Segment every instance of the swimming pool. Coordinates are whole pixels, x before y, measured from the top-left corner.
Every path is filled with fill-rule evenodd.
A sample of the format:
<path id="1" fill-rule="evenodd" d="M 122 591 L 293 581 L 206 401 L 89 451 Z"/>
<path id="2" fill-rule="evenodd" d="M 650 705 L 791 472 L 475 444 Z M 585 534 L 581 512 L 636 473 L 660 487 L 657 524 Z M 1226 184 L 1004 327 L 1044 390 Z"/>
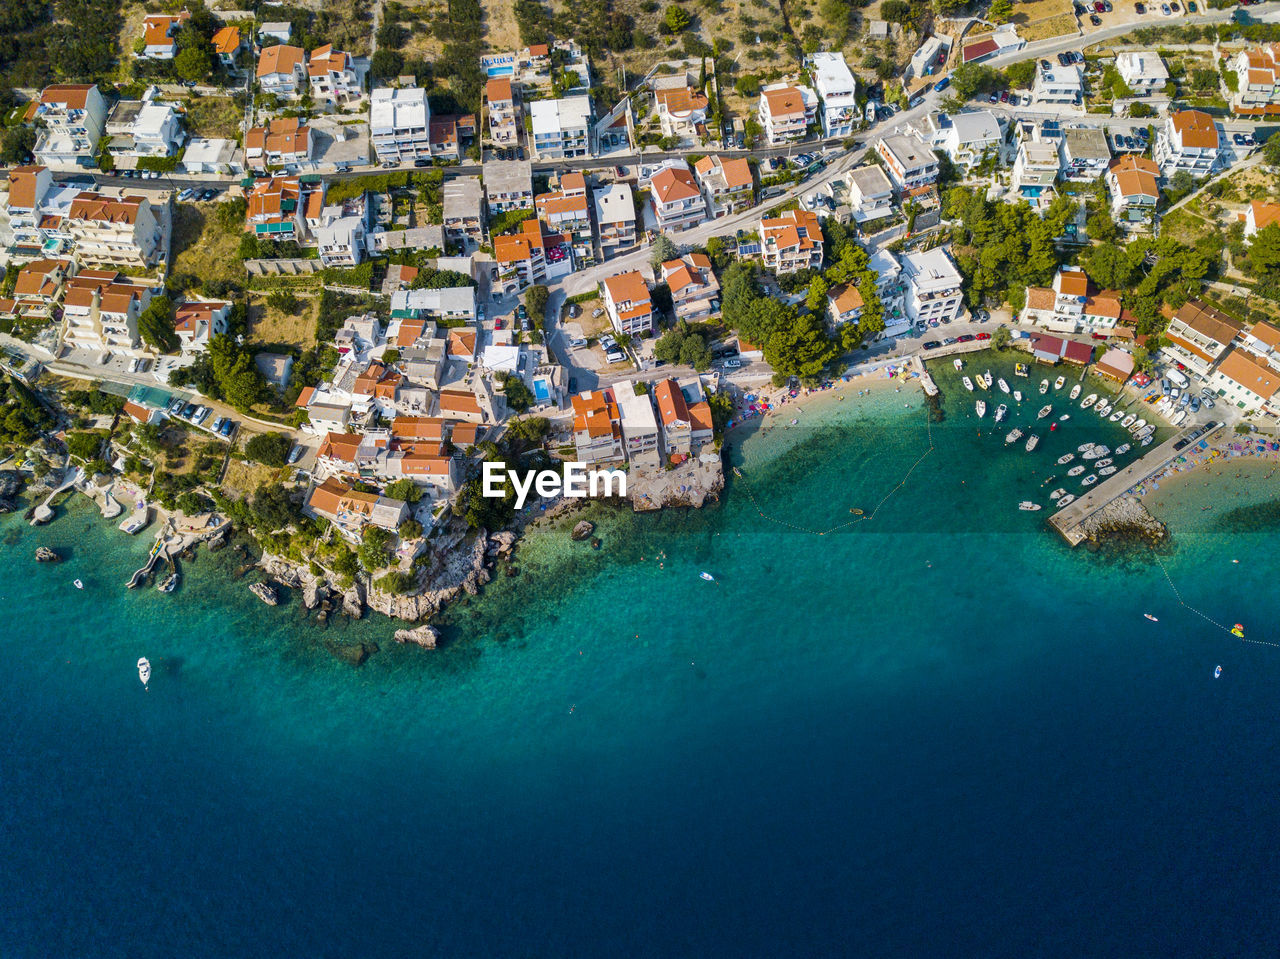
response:
<path id="1" fill-rule="evenodd" d="M 550 391 L 549 386 L 546 380 L 542 378 L 537 378 L 533 380 L 533 390 L 536 398 L 539 403 L 545 403 L 549 401 L 550 397 Z"/>

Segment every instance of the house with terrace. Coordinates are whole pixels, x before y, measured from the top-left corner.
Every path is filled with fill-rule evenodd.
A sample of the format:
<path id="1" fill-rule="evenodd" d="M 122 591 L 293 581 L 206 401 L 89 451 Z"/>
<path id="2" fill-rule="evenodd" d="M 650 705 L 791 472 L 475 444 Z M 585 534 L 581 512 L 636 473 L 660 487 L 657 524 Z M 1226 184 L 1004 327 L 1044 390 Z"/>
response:
<path id="1" fill-rule="evenodd" d="M 256 78 L 262 92 L 279 97 L 291 98 L 299 96 L 308 83 L 305 52 L 301 48 L 280 44 L 262 49 L 258 59 Z"/>
<path id="2" fill-rule="evenodd" d="M 1158 183 L 1160 169 L 1152 160 L 1131 154 L 1126 154 L 1111 162 L 1106 177 L 1106 184 L 1111 197 L 1112 214 L 1115 219 L 1126 224 L 1149 224 L 1153 221 L 1160 194 Z"/>
<path id="3" fill-rule="evenodd" d="M 709 103 L 707 97 L 702 91 L 688 85 L 687 78 L 659 77 L 654 79 L 654 107 L 663 137 L 672 137 L 687 143 L 696 141 L 708 135 L 705 124 Z"/>
<path id="4" fill-rule="evenodd" d="M 1169 361 L 1179 364 L 1202 377 L 1206 377 L 1243 330 L 1243 325 L 1215 308 L 1196 300 L 1190 300 L 1175 312 L 1162 336 L 1163 345 L 1159 353 Z"/>
<path id="5" fill-rule="evenodd" d="M 754 180 L 751 168 L 745 158 L 726 159 L 715 155 L 700 157 L 694 164 L 695 175 L 712 218 L 717 218 L 744 210 L 754 204 Z"/>
<path id="6" fill-rule="evenodd" d="M 654 309 L 649 288 L 644 276 L 639 271 L 628 271 L 605 279 L 601 285 L 605 310 L 615 331 L 620 335 L 635 336 L 651 332 L 654 328 Z"/>
<path id="7" fill-rule="evenodd" d="M 279 117 L 271 120 L 264 126 L 254 127 L 249 130 L 245 140 L 245 167 L 257 173 L 265 173 L 270 170 L 297 171 L 311 168 L 316 143 L 311 128 L 295 117 Z"/>
<path id="8" fill-rule="evenodd" d="M 792 209 L 784 212 L 776 218 L 762 218 L 758 227 L 762 247 L 761 254 L 764 267 L 778 274 L 807 269 L 820 269 L 822 264 L 824 239 L 817 215 L 812 212 Z"/>
<path id="9" fill-rule="evenodd" d="M 26 121 L 37 126 L 37 138 L 33 153 L 37 163 L 55 170 L 67 170 L 92 166 L 99 151 L 98 146 L 104 132 L 107 114 L 106 101 L 95 84 L 59 84 L 46 87 L 28 106 L 23 116 Z"/>
<path id="10" fill-rule="evenodd" d="M 809 124 L 813 123 L 817 114 L 818 100 L 812 89 L 781 83 L 765 87 L 761 92 L 758 109 L 758 118 L 769 144 L 773 146 L 803 139 L 807 132 Z"/>
<path id="11" fill-rule="evenodd" d="M 161 14 L 147 14 L 143 20 L 143 33 L 139 57 L 158 60 L 172 60 L 178 53 L 177 36 L 183 25 L 189 21 L 191 15 L 185 10 L 173 15 Z"/>
<path id="12" fill-rule="evenodd" d="M 306 65 L 311 96 L 315 101 L 340 104 L 361 96 L 364 92 L 361 78 L 355 69 L 352 57 L 348 53 L 334 50 L 332 44 L 326 44 L 313 50 Z"/>
<path id="13" fill-rule="evenodd" d="M 720 311 L 720 286 L 708 257 L 701 253 L 691 253 L 661 264 L 660 277 L 669 287 L 676 317 L 690 322 L 703 321 L 718 315 Z"/>
<path id="14" fill-rule="evenodd" d="M 1163 177 L 1167 180 L 1179 172 L 1186 172 L 1197 178 L 1213 175 L 1226 165 L 1227 158 L 1223 149 L 1222 134 L 1214 118 L 1205 112 L 1196 110 L 1182 110 L 1170 114 L 1157 135 L 1153 155 Z"/>
<path id="15" fill-rule="evenodd" d="M 1136 96 L 1146 97 L 1156 93 L 1162 93 L 1170 78 L 1168 70 L 1160 56 L 1152 51 L 1122 51 L 1116 54 L 1115 67 L 1121 78 Z"/>

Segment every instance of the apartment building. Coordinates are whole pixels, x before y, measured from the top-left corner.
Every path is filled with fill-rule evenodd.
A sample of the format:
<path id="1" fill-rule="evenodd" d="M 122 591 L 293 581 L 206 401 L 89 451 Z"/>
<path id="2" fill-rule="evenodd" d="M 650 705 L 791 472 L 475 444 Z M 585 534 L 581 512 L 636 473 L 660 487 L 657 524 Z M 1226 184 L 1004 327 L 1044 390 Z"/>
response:
<path id="1" fill-rule="evenodd" d="M 313 100 L 340 104 L 363 95 L 363 86 L 359 75 L 354 68 L 352 57 L 348 53 L 334 50 L 331 43 L 313 49 L 307 64 L 307 73 L 310 90 Z"/>
<path id="2" fill-rule="evenodd" d="M 1237 78 L 1237 88 L 1232 97 L 1234 110 L 1240 114 L 1258 116 L 1273 112 L 1275 107 L 1280 104 L 1280 44 L 1269 44 L 1243 50 L 1231 62 Z"/>
<path id="3" fill-rule="evenodd" d="M 1157 135 L 1153 155 L 1163 177 L 1170 178 L 1179 171 L 1184 171 L 1196 177 L 1204 177 L 1216 173 L 1226 165 L 1226 156 L 1223 150 L 1221 133 L 1211 115 L 1198 110 L 1182 110 L 1169 115 Z"/>
<path id="4" fill-rule="evenodd" d="M 232 306 L 231 302 L 221 301 L 187 301 L 178 305 L 175 312 L 174 329 L 180 343 L 180 348 L 183 353 L 198 352 L 205 349 L 213 336 L 226 334 L 228 330 L 228 322 Z"/>
<path id="5" fill-rule="evenodd" d="M 901 257 L 905 307 L 908 318 L 913 322 L 948 319 L 958 317 L 963 308 L 962 277 L 945 248 L 938 247 L 928 251 L 903 253 Z"/>
<path id="6" fill-rule="evenodd" d="M 1226 354 L 1208 378 L 1209 386 L 1248 415 L 1263 414 L 1274 418 L 1280 415 L 1280 372 L 1256 356 L 1243 349 L 1237 348 Z"/>
<path id="7" fill-rule="evenodd" d="M 700 158 L 694 163 L 694 171 L 710 215 L 715 218 L 742 211 L 754 204 L 754 179 L 750 166 L 745 158 L 726 159 L 713 155 Z"/>
<path id="8" fill-rule="evenodd" d="M 954 114 L 939 114 L 929 116 L 933 134 L 932 148 L 946 153 L 956 166 L 966 170 L 972 169 L 989 156 L 998 156 L 1003 136 L 999 123 L 991 112 L 983 110 Z"/>
<path id="9" fill-rule="evenodd" d="M 860 224 L 881 219 L 893 213 L 893 184 L 882 168 L 875 165 L 869 165 L 849 171 L 847 189 L 848 203 L 854 220 Z"/>
<path id="10" fill-rule="evenodd" d="M 496 286 L 503 294 L 520 291 L 530 285 L 543 282 L 550 276 L 560 276 L 572 269 L 572 260 L 566 236 L 544 232 L 542 221 L 534 219 L 523 222 L 519 234 L 494 236 L 494 257 L 499 270 Z"/>
<path id="11" fill-rule="evenodd" d="M 1126 153 L 1111 163 L 1106 176 L 1107 187 L 1111 196 L 1113 217 L 1125 223 L 1149 223 L 1153 220 L 1159 199 L 1158 179 L 1160 175 L 1160 168 L 1151 159 Z"/>
<path id="12" fill-rule="evenodd" d="M 718 315 L 720 311 L 720 285 L 715 275 L 710 259 L 703 253 L 691 253 L 662 264 L 660 270 L 661 281 L 667 284 L 671 294 L 674 312 L 677 318 L 692 322 L 702 321 Z"/>
<path id="13" fill-rule="evenodd" d="M 486 100 L 488 111 L 488 124 L 490 140 L 499 147 L 514 146 L 518 140 L 518 126 L 519 120 L 512 82 L 509 77 L 495 77 L 488 80 L 486 86 Z"/>
<path id="14" fill-rule="evenodd" d="M 534 207 L 538 217 L 550 232 L 570 235 L 572 240 L 573 252 L 579 266 L 594 261 L 593 240 L 588 194 L 585 176 L 579 172 L 565 172 L 559 176 L 559 189 L 535 197 Z"/>
<path id="15" fill-rule="evenodd" d="M 762 244 L 762 261 L 765 268 L 779 274 L 805 269 L 820 269 L 822 264 L 824 239 L 817 215 L 813 212 L 793 209 L 783 212 L 778 218 L 764 218 L 759 222 L 758 229 Z"/>
<path id="16" fill-rule="evenodd" d="M 1060 170 L 1060 158 L 1057 145 L 1046 142 L 1034 141 L 1025 138 L 1020 141 L 1012 172 L 1012 185 L 1020 199 L 1029 204 L 1038 211 L 1046 210 L 1056 196 L 1056 184 Z"/>
<path id="17" fill-rule="evenodd" d="M 624 449 L 627 460 L 632 467 L 640 469 L 660 469 L 662 462 L 658 422 L 647 388 L 637 395 L 632 382 L 623 380 L 617 384 L 615 395 L 618 409 Z"/>
<path id="18" fill-rule="evenodd" d="M 528 107 L 531 119 L 532 147 L 538 159 L 555 159 L 585 156 L 590 153 L 590 131 L 592 123 L 592 111 L 589 97 L 583 95 L 551 100 L 533 101 Z"/>
<path id="19" fill-rule="evenodd" d="M 616 332 L 623 335 L 636 336 L 652 331 L 654 327 L 654 312 L 650 291 L 643 275 L 636 270 L 608 277 L 602 284 L 605 310 Z"/>
<path id="20" fill-rule="evenodd" d="M 28 262 L 18 271 L 11 297 L 0 301 L 0 316 L 8 318 L 46 321 L 50 319 L 63 294 L 66 282 L 75 275 L 75 263 L 69 259 L 39 259 Z"/>
<path id="21" fill-rule="evenodd" d="M 371 140 L 379 161 L 401 163 L 432 156 L 430 141 L 430 108 L 426 91 L 419 88 L 379 88 L 372 91 L 370 103 L 370 132 Z"/>
<path id="22" fill-rule="evenodd" d="M 706 95 L 681 81 L 678 86 L 663 86 L 660 78 L 655 78 L 654 107 L 664 137 L 676 137 L 683 141 L 692 141 L 706 136 L 707 130 L 705 124 L 709 103 Z"/>
<path id="23" fill-rule="evenodd" d="M 300 48 L 283 44 L 279 44 L 262 49 L 259 55 L 256 73 L 257 80 L 263 93 L 289 98 L 299 96 L 307 82 L 306 53 Z"/>
<path id="24" fill-rule="evenodd" d="M 75 196 L 62 227 L 69 232 L 74 241 L 77 258 L 84 263 L 146 268 L 155 264 L 162 253 L 160 227 L 149 200 L 142 196 L 108 197 L 96 192 L 86 191 Z"/>
<path id="25" fill-rule="evenodd" d="M 638 244 L 634 195 L 631 186 L 625 183 L 616 183 L 595 189 L 593 194 L 598 235 L 602 257 L 606 259 L 632 249 Z"/>
<path id="26" fill-rule="evenodd" d="M 1079 67 L 1075 65 L 1062 66 L 1054 64 L 1047 67 L 1042 61 L 1037 67 L 1031 95 L 1032 104 L 1039 105 L 1077 106 L 1083 102 L 1084 86 L 1083 76 Z"/>
<path id="27" fill-rule="evenodd" d="M 484 164 L 484 180 L 488 207 L 491 214 L 518 209 L 533 209 L 532 165 L 530 161 L 489 161 Z"/>
<path id="28" fill-rule="evenodd" d="M 190 14 L 184 10 L 175 15 L 155 14 L 147 14 L 143 20 L 143 49 L 139 56 L 144 58 L 160 60 L 170 60 L 174 58 L 178 50 L 176 38 L 181 28 L 190 18 Z"/>
<path id="29" fill-rule="evenodd" d="M 1104 131 L 1093 126 L 1063 129 L 1060 145 L 1061 167 L 1063 178 L 1075 182 L 1092 182 L 1103 176 L 1111 160 L 1111 151 Z"/>
<path id="30" fill-rule="evenodd" d="M 929 145 L 915 132 L 909 130 L 878 138 L 875 149 L 884 162 L 886 172 L 898 191 L 903 192 L 936 182 L 939 174 L 939 160 Z"/>
<path id="31" fill-rule="evenodd" d="M 97 353 L 140 354 L 142 346 L 137 327 L 137 319 L 149 302 L 154 291 L 152 287 L 132 283 L 115 271 L 84 270 L 67 282 L 63 300 L 63 345 Z"/>
<path id="32" fill-rule="evenodd" d="M 249 130 L 245 140 L 245 166 L 249 169 L 259 173 L 264 173 L 271 169 L 294 171 L 311 167 L 315 143 L 311 128 L 295 117 L 279 117 L 271 120 L 264 126 L 254 127 Z"/>
<path id="33" fill-rule="evenodd" d="M 468 248 L 470 243 L 478 246 L 484 243 L 486 238 L 486 224 L 483 207 L 483 190 L 480 178 L 474 175 L 446 180 L 442 188 L 442 201 L 443 223 L 446 239 Z"/>
<path id="34" fill-rule="evenodd" d="M 808 126 L 815 118 L 817 110 L 817 96 L 807 89 L 785 84 L 778 84 L 762 89 L 758 109 L 759 120 L 770 145 L 777 145 L 802 139 L 806 134 Z"/>
<path id="35" fill-rule="evenodd" d="M 706 217 L 706 204 L 699 188 L 687 166 L 681 161 L 676 164 L 673 160 L 673 165 L 666 166 L 650 178 L 651 207 L 656 228 L 662 233 L 675 233 L 691 228 L 704 221 Z"/>
<path id="36" fill-rule="evenodd" d="M 260 239 L 283 240 L 300 240 L 306 235 L 305 212 L 300 181 L 297 177 L 272 176 L 254 181 L 247 198 L 246 227 Z"/>
<path id="37" fill-rule="evenodd" d="M 822 135 L 827 138 L 852 136 L 861 118 L 856 98 L 856 81 L 845 61 L 843 54 L 836 52 L 816 52 L 808 58 L 811 73 L 818 97 L 821 103 L 821 114 Z"/>
<path id="38" fill-rule="evenodd" d="M 372 526 L 393 532 L 411 515 L 407 502 L 383 496 L 379 493 L 358 490 L 335 476 L 328 478 L 311 489 L 307 497 L 306 508 L 313 515 L 327 519 L 351 542 L 359 542 L 365 527 Z M 329 443 L 329 451 L 344 455 L 335 444 Z"/>
<path id="39" fill-rule="evenodd" d="M 322 210 L 319 223 L 312 230 L 321 263 L 327 267 L 352 267 L 362 262 L 367 252 L 368 244 L 368 205 L 361 196 L 359 204 L 342 204 L 326 207 Z"/>
<path id="40" fill-rule="evenodd" d="M 577 394 L 572 397 L 571 404 L 574 416 L 573 426 L 576 457 L 577 461 L 589 464 L 593 463 L 621 461 L 623 457 L 621 415 L 612 389 L 606 388 Z"/>
<path id="41" fill-rule="evenodd" d="M 1150 51 L 1123 51 L 1116 54 L 1115 66 L 1122 79 L 1135 95 L 1145 97 L 1164 90 L 1169 81 L 1168 69 L 1159 55 Z"/>
<path id="42" fill-rule="evenodd" d="M 1243 329 L 1243 325 L 1216 309 L 1199 301 L 1191 300 L 1177 310 L 1162 337 L 1164 343 L 1159 353 L 1169 360 L 1182 365 L 1202 377 L 1206 377 Z"/>
<path id="43" fill-rule="evenodd" d="M 23 118 L 39 127 L 34 154 L 36 162 L 56 171 L 93 166 L 104 131 L 107 112 L 105 100 L 96 85 L 59 84 L 44 88 L 39 97 L 28 106 Z"/>

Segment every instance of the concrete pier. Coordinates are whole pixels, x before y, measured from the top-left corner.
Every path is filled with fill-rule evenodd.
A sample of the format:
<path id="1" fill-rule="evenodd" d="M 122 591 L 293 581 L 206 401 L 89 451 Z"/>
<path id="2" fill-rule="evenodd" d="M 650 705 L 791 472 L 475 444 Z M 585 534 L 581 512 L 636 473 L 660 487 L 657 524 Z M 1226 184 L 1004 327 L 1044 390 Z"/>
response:
<path id="1" fill-rule="evenodd" d="M 1165 467 L 1185 450 L 1174 448 L 1179 441 L 1199 427 L 1190 427 L 1178 433 L 1106 480 L 1095 485 L 1073 502 L 1050 517 L 1049 522 L 1073 547 L 1087 538 L 1081 527 L 1088 518 L 1131 488 Z M 1219 425 L 1197 438 L 1197 442 L 1213 435 L 1223 426 Z"/>

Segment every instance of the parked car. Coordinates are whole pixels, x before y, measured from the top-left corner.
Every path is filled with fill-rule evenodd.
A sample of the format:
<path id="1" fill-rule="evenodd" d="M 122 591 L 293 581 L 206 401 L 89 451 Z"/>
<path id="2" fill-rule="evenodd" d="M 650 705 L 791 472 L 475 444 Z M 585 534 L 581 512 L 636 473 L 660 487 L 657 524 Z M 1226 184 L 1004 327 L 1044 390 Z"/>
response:
<path id="1" fill-rule="evenodd" d="M 571 303 L 569 306 L 567 311 L 570 318 L 576 318 L 581 315 L 581 309 L 579 305 L 575 303 Z"/>
<path id="2" fill-rule="evenodd" d="M 939 348 L 943 345 L 940 341 L 934 340 L 923 342 L 923 349 L 928 350 Z"/>
<path id="3" fill-rule="evenodd" d="M 975 340 L 975 336 L 972 334 L 962 334 L 956 338 L 958 343 L 964 343 L 971 342 Z"/>
<path id="4" fill-rule="evenodd" d="M 431 165 L 431 161 L 430 158 L 424 157 L 414 159 L 413 166 L 417 168 L 427 167 Z"/>
<path id="5" fill-rule="evenodd" d="M 1162 3 L 1160 8 L 1162 15 L 1167 16 L 1171 16 L 1172 12 L 1170 7 L 1168 3 Z"/>
<path id="6" fill-rule="evenodd" d="M 301 457 L 305 451 L 305 447 L 301 445 L 295 445 L 289 454 L 287 461 L 289 465 L 295 464 Z"/>
<path id="7" fill-rule="evenodd" d="M 1096 26 L 1102 26 L 1102 20 L 1097 14 L 1093 14 L 1089 17 L 1091 25 Z"/>
<path id="8" fill-rule="evenodd" d="M 1215 407 L 1215 403 L 1214 399 L 1210 398 L 1206 398 L 1203 400 L 1203 404 L 1207 409 L 1212 409 Z"/>
<path id="9" fill-rule="evenodd" d="M 1009 99 L 1009 94 L 1007 90 L 1005 91 L 1001 91 L 999 95 L 999 99 L 1001 103 L 1008 103 Z"/>
<path id="10" fill-rule="evenodd" d="M 185 401 L 179 399 L 175 399 L 169 403 L 166 409 L 170 416 L 175 416 L 180 415 L 185 405 Z"/>
<path id="11" fill-rule="evenodd" d="M 957 338 L 953 337 L 946 337 L 943 341 L 944 345 L 953 345 L 958 342 Z"/>
<path id="12" fill-rule="evenodd" d="M 731 358 L 723 361 L 723 365 L 725 369 L 739 369 L 742 365 L 741 359 Z"/>
<path id="13" fill-rule="evenodd" d="M 947 77 L 943 77 L 935 83 L 933 88 L 935 92 L 940 92 L 947 88 L 950 84 L 950 79 Z"/>
<path id="14" fill-rule="evenodd" d="M 1232 142 L 1236 145 L 1244 145 L 1244 138 L 1242 134 L 1238 133 L 1234 133 L 1232 136 Z"/>
<path id="15" fill-rule="evenodd" d="M 219 433 L 224 422 L 225 418 L 220 416 L 215 419 L 211 425 L 211 430 Z"/>
<path id="16" fill-rule="evenodd" d="M 232 434 L 236 427 L 236 423 L 229 418 L 223 420 L 223 424 L 219 431 L 222 436 L 229 438 Z"/>
<path id="17" fill-rule="evenodd" d="M 991 334 L 983 332 L 976 334 L 975 339 L 979 341 L 985 341 L 991 339 Z"/>
<path id="18" fill-rule="evenodd" d="M 1136 14 L 1141 15 L 1145 15 L 1146 11 L 1145 5 L 1142 3 L 1136 3 L 1134 9 Z"/>
<path id="19" fill-rule="evenodd" d="M 521 303 L 517 308 L 516 314 L 519 319 L 524 320 L 528 318 L 527 308 Z"/>
<path id="20" fill-rule="evenodd" d="M 1192 14 L 1196 14 L 1198 12 L 1198 8 L 1197 3 L 1193 0 L 1189 0 L 1186 4 L 1186 8 L 1188 13 Z"/>
<path id="21" fill-rule="evenodd" d="M 186 403 L 183 408 L 180 414 L 182 418 L 190 420 L 194 415 L 198 408 L 195 403 Z"/>
<path id="22" fill-rule="evenodd" d="M 1174 13 L 1180 12 L 1180 6 L 1176 0 L 1171 0 L 1170 5 L 1171 8 Z"/>

